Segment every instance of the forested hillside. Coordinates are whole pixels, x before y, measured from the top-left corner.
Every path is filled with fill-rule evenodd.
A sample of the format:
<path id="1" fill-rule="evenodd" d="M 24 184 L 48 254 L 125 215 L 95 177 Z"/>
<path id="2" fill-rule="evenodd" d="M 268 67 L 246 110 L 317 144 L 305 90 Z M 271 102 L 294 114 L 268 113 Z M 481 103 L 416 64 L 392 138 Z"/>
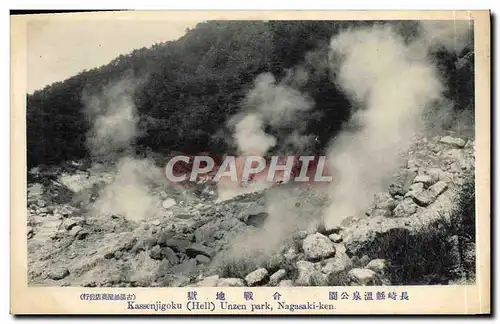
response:
<path id="1" fill-rule="evenodd" d="M 314 100 L 315 106 L 307 117 L 307 134 L 317 134 L 316 149 L 321 149 L 331 137 L 349 117 L 350 109 L 348 101 L 335 87 L 332 76 L 320 66 L 326 65 L 328 57 L 327 48 L 330 38 L 340 30 L 358 24 L 373 24 L 371 22 L 297 21 L 212 21 L 199 24 L 178 40 L 154 45 L 150 48 L 144 48 L 119 56 L 107 65 L 82 72 L 62 82 L 58 82 L 27 96 L 27 131 L 28 167 L 40 164 L 51 164 L 88 155 L 85 138 L 91 124 L 83 110 L 83 94 L 92 94 L 110 83 L 130 76 L 141 81 L 136 90 L 134 99 L 139 115 L 140 136 L 136 140 L 136 149 L 149 148 L 157 152 L 179 150 L 192 153 L 207 150 L 222 152 L 232 149 L 224 135 L 226 121 L 241 109 L 241 101 L 251 87 L 255 77 L 264 72 L 271 72 L 279 80 L 287 76 L 287 70 L 299 64 L 313 77 L 296 86 Z M 474 68 L 473 55 L 467 54 L 471 49 L 466 49 L 461 55 L 455 56 L 445 52 L 435 52 L 442 74 L 448 84 L 448 97 L 457 103 L 454 109 L 472 109 L 474 76 L 469 71 Z M 395 26 L 405 35 L 413 35 L 416 25 L 412 22 L 395 22 Z"/>

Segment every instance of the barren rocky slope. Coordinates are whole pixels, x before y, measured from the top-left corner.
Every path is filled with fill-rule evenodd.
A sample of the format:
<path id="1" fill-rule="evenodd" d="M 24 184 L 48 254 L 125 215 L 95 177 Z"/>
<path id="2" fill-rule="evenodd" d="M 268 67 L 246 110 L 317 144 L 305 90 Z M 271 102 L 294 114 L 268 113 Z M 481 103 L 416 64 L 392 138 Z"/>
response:
<path id="1" fill-rule="evenodd" d="M 208 183 L 200 184 L 189 194 L 159 187 L 153 190 L 162 201 L 161 212 L 151 217 L 136 221 L 127 219 L 122 215 L 103 216 L 92 213 L 92 205 L 104 185 L 113 181 L 114 174 L 78 161 L 55 168 L 39 168 L 30 170 L 27 202 L 28 276 L 30 285 L 57 286 L 212 286 L 390 284 L 407 284 L 446 283 L 473 279 L 464 268 L 474 267 L 474 241 L 467 233 L 459 235 L 446 230 L 458 193 L 467 180 L 467 175 L 474 172 L 474 141 L 451 136 L 429 138 L 416 136 L 413 146 L 406 154 L 406 162 L 397 173 L 385 192 L 376 194 L 371 208 L 363 215 L 345 220 L 341 228 L 325 229 L 319 219 L 327 199 L 321 193 L 310 188 L 282 185 L 263 191 L 239 196 L 229 200 L 217 202 L 215 189 Z M 443 246 L 429 246 L 429 250 L 442 248 L 443 254 L 425 255 L 423 263 L 415 265 L 409 254 L 415 253 L 408 244 L 415 244 L 421 256 L 426 244 L 437 244 L 434 239 L 425 240 L 436 233 L 443 237 Z M 260 254 L 258 250 L 239 251 L 238 242 L 249 245 L 248 237 L 258 239 L 260 234 L 263 241 L 260 248 L 267 252 L 257 259 L 252 253 Z M 284 218 L 274 219 L 270 199 L 283 201 L 280 211 Z M 270 242 L 266 251 L 266 241 L 274 231 L 279 231 L 280 242 Z M 286 230 L 278 229 L 282 220 L 288 220 Z M 446 265 L 441 255 L 446 255 Z M 420 274 L 414 267 L 420 267 Z"/>

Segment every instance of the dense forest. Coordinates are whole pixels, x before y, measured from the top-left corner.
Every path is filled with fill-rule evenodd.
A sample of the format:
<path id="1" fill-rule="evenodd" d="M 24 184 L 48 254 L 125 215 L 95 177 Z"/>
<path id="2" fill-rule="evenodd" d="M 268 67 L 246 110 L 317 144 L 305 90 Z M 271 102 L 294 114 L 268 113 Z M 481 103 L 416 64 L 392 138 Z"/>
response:
<path id="1" fill-rule="evenodd" d="M 326 140 L 337 132 L 350 115 L 349 103 L 343 94 L 335 87 L 331 74 L 317 68 L 327 60 L 327 49 L 330 38 L 342 29 L 358 24 L 372 24 L 376 22 L 322 21 L 210 21 L 199 24 L 177 40 L 154 45 L 150 48 L 142 48 L 118 57 L 105 66 L 82 72 L 62 82 L 55 83 L 27 96 L 27 149 L 28 167 L 43 164 L 52 164 L 67 160 L 83 158 L 88 155 L 85 138 L 92 123 L 83 111 L 82 94 L 96 92 L 110 83 L 131 75 L 142 81 L 135 91 L 134 101 L 138 111 L 141 132 L 135 143 L 138 150 L 145 148 L 158 152 L 177 150 L 192 153 L 203 151 L 223 152 L 232 149 L 224 136 L 226 121 L 241 109 L 241 102 L 252 85 L 254 79 L 263 72 L 271 72 L 278 80 L 286 76 L 288 69 L 300 64 L 313 76 L 300 86 L 301 91 L 308 94 L 316 103 L 307 121 L 308 133 L 317 135 L 319 150 L 326 144 Z M 474 68 L 473 56 L 465 52 L 457 56 L 438 51 L 434 53 L 448 88 L 448 97 L 458 103 L 454 109 L 473 109 L 474 74 L 470 72 Z M 405 37 L 412 38 L 417 24 L 410 22 L 393 22 Z M 463 55 L 467 57 L 467 64 L 456 64 Z"/>

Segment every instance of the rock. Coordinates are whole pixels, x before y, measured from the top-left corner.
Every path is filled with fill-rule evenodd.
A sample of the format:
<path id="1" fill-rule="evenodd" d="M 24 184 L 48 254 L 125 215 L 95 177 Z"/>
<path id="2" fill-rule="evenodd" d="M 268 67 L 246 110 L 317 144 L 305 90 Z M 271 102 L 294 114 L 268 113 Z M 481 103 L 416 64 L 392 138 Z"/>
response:
<path id="1" fill-rule="evenodd" d="M 453 149 L 446 151 L 444 154 L 445 157 L 450 159 L 456 163 L 458 164 L 456 168 L 459 173 L 462 169 L 464 170 L 468 168 L 471 164 L 468 160 L 465 154 L 462 150 L 454 149 Z"/>
<path id="2" fill-rule="evenodd" d="M 452 173 L 458 174 L 461 173 L 462 169 L 461 168 L 457 162 L 455 162 L 450 165 L 448 170 Z"/>
<path id="3" fill-rule="evenodd" d="M 165 199 L 162 203 L 162 206 L 164 209 L 168 209 L 176 205 L 177 204 L 175 200 L 171 198 L 167 198 L 169 199 Z"/>
<path id="4" fill-rule="evenodd" d="M 44 200 L 40 199 L 36 202 L 36 203 L 38 207 L 42 208 L 46 206 L 46 202 Z"/>
<path id="5" fill-rule="evenodd" d="M 419 175 L 415 177 L 414 182 L 415 183 L 421 183 L 428 187 L 434 183 L 432 177 L 428 175 Z"/>
<path id="6" fill-rule="evenodd" d="M 298 272 L 298 276 L 296 280 L 295 279 L 295 284 L 299 286 L 308 286 L 312 283 L 312 279 L 315 271 L 315 266 L 313 263 L 306 261 L 297 261 L 296 265 Z"/>
<path id="7" fill-rule="evenodd" d="M 417 204 L 410 198 L 405 198 L 403 201 L 398 204 L 394 211 L 394 216 L 397 217 L 408 217 L 412 215 L 416 212 L 418 208 Z"/>
<path id="8" fill-rule="evenodd" d="M 438 182 L 430 187 L 429 187 L 428 191 L 436 198 L 444 192 L 445 192 L 448 187 L 448 185 L 443 181 L 438 181 Z"/>
<path id="9" fill-rule="evenodd" d="M 73 207 L 68 205 L 64 205 L 60 207 L 59 212 L 60 214 L 64 216 L 68 216 L 74 213 L 77 210 Z"/>
<path id="10" fill-rule="evenodd" d="M 197 269 L 196 265 L 196 260 L 194 259 L 186 259 L 181 263 L 173 267 L 172 269 L 174 273 L 180 273 L 185 275 L 189 275 L 195 273 Z"/>
<path id="11" fill-rule="evenodd" d="M 215 276 L 210 276 L 205 278 L 197 283 L 196 286 L 199 287 L 217 287 L 218 283 L 219 283 L 220 279 L 218 275 L 213 275 Z"/>
<path id="12" fill-rule="evenodd" d="M 155 226 L 159 226 L 161 224 L 159 220 L 153 220 L 151 223 L 151 225 Z"/>
<path id="13" fill-rule="evenodd" d="M 285 260 L 290 262 L 296 259 L 298 255 L 296 249 L 292 247 L 293 248 L 288 249 L 283 256 L 284 256 Z"/>
<path id="14" fill-rule="evenodd" d="M 214 236 L 216 232 L 220 230 L 218 226 L 219 223 L 210 222 L 205 224 L 198 228 L 194 231 L 195 241 L 198 242 L 203 242 L 207 243 L 215 240 Z"/>
<path id="15" fill-rule="evenodd" d="M 442 194 L 448 187 L 445 181 L 439 181 L 438 182 L 428 188 L 429 189 L 418 194 L 413 195 L 413 200 L 420 206 L 424 207 L 428 206 L 434 202 L 440 194 Z"/>
<path id="16" fill-rule="evenodd" d="M 164 285 L 164 286 L 175 287 L 182 287 L 187 285 L 190 281 L 191 280 L 189 276 L 182 274 L 172 274 L 165 276 Z"/>
<path id="17" fill-rule="evenodd" d="M 286 275 L 286 270 L 282 269 L 281 269 L 277 271 L 272 275 L 270 277 L 269 284 L 272 286 L 276 286 Z"/>
<path id="18" fill-rule="evenodd" d="M 412 185 L 409 190 L 405 195 L 404 197 L 413 199 L 415 196 L 423 192 L 424 190 L 424 184 L 419 182 Z"/>
<path id="19" fill-rule="evenodd" d="M 77 236 L 79 232 L 83 230 L 84 229 L 80 226 L 76 226 L 72 227 L 72 228 L 69 233 L 70 236 L 75 237 Z"/>
<path id="20" fill-rule="evenodd" d="M 71 218 L 72 219 L 67 219 L 67 220 L 63 222 L 63 226 L 66 230 L 70 230 L 75 226 L 79 223 L 78 222 L 77 219 Z"/>
<path id="21" fill-rule="evenodd" d="M 166 240 L 166 245 L 175 251 L 183 253 L 185 253 L 187 248 L 192 244 L 189 240 L 182 239 L 178 239 L 172 238 L 174 239 L 170 239 Z"/>
<path id="22" fill-rule="evenodd" d="M 431 168 L 426 171 L 426 174 L 430 176 L 433 184 L 443 179 L 440 179 L 440 177 L 443 172 L 441 169 L 437 168 Z"/>
<path id="23" fill-rule="evenodd" d="M 210 258 L 204 255 L 200 254 L 198 254 L 195 259 L 196 259 L 197 263 L 202 264 L 209 264 L 211 260 Z"/>
<path id="24" fill-rule="evenodd" d="M 268 215 L 267 214 L 267 209 L 265 206 L 258 203 L 253 202 L 249 204 L 238 214 L 237 218 L 246 224 L 249 225 L 249 219 L 253 217 L 261 218 L 265 219 Z M 257 216 L 257 215 L 261 215 L 262 216 Z"/>
<path id="25" fill-rule="evenodd" d="M 248 286 L 255 286 L 261 284 L 267 279 L 268 275 L 268 271 L 264 268 L 260 268 L 248 274 L 245 278 L 245 282 L 246 282 Z"/>
<path id="26" fill-rule="evenodd" d="M 212 248 L 199 244 L 195 243 L 190 246 L 186 248 L 186 254 L 191 257 L 195 257 L 200 254 L 204 255 L 210 258 L 214 255 L 214 251 Z"/>
<path id="27" fill-rule="evenodd" d="M 58 177 L 58 181 L 63 185 L 74 193 L 78 193 L 82 191 L 87 189 L 91 189 L 93 186 L 102 180 L 97 177 L 89 177 L 89 174 L 86 172 L 79 172 L 81 173 L 71 174 L 63 173 Z"/>
<path id="28" fill-rule="evenodd" d="M 419 205 L 419 206 L 426 207 L 433 203 L 434 202 L 436 198 L 431 195 L 428 191 L 423 191 L 423 192 L 413 195 L 413 199 L 415 203 Z"/>
<path id="29" fill-rule="evenodd" d="M 400 171 L 397 175 L 395 179 L 389 186 L 389 192 L 392 196 L 401 195 L 399 196 L 404 196 L 409 189 L 409 188 L 413 183 L 414 177 L 415 179 L 416 174 L 414 171 L 408 170 L 404 170 Z"/>
<path id="30" fill-rule="evenodd" d="M 375 260 L 371 260 L 365 267 L 367 269 L 369 269 L 375 272 L 381 273 L 385 273 L 384 272 L 387 267 L 387 263 L 385 259 L 373 259 Z"/>
<path id="31" fill-rule="evenodd" d="M 450 136 L 445 136 L 440 139 L 440 143 L 443 143 L 449 145 L 455 146 L 459 148 L 463 148 L 464 147 L 466 143 L 465 140 L 464 140 L 460 138 L 454 138 Z"/>
<path id="32" fill-rule="evenodd" d="M 60 280 L 68 276 L 70 273 L 68 269 L 63 267 L 59 267 L 48 271 L 48 277 L 53 280 Z"/>
<path id="33" fill-rule="evenodd" d="M 76 236 L 77 241 L 78 240 L 82 240 L 86 238 L 89 234 L 90 233 L 86 230 L 84 229 L 80 231 L 79 231 Z"/>
<path id="34" fill-rule="evenodd" d="M 343 235 L 339 234 L 334 233 L 334 234 L 329 235 L 329 239 L 333 242 L 336 243 L 340 243 L 342 240 L 342 236 Z"/>
<path id="35" fill-rule="evenodd" d="M 217 286 L 218 287 L 244 287 L 245 285 L 243 280 L 239 278 L 222 278 L 218 281 Z"/>
<path id="36" fill-rule="evenodd" d="M 224 233 L 226 232 L 222 231 L 218 231 L 214 234 L 214 238 L 218 240 L 223 238 L 225 234 Z"/>
<path id="37" fill-rule="evenodd" d="M 250 226 L 258 227 L 262 227 L 265 221 L 269 214 L 266 212 L 261 212 L 263 213 L 253 214 L 249 215 L 246 221 L 246 224 Z"/>
<path id="38" fill-rule="evenodd" d="M 392 198 L 390 194 L 386 193 L 381 193 L 374 195 L 374 205 L 375 209 L 383 209 L 392 210 L 394 209 L 396 205 L 396 201 Z"/>
<path id="39" fill-rule="evenodd" d="M 161 231 L 157 236 L 156 241 L 159 245 L 163 247 L 167 246 L 167 241 L 171 239 L 173 239 L 172 238 L 174 234 L 173 232 Z M 151 229 L 154 230 L 155 230 L 155 228 Z"/>
<path id="40" fill-rule="evenodd" d="M 34 232 L 33 231 L 33 227 L 29 226 L 27 228 L 27 234 L 28 238 L 31 238 L 32 237 Z"/>
<path id="41" fill-rule="evenodd" d="M 344 253 L 346 252 L 346 248 L 344 244 L 342 243 L 338 243 L 334 244 L 334 246 L 336 251 L 336 255 L 338 253 Z"/>
<path id="42" fill-rule="evenodd" d="M 321 234 L 317 233 L 316 234 L 312 234 L 306 237 L 303 242 L 302 247 L 305 255 L 308 260 L 316 260 L 323 259 L 331 257 L 335 254 L 335 249 L 333 244 L 331 240 L 327 237 Z"/>
<path id="43" fill-rule="evenodd" d="M 158 245 L 156 245 L 151 249 L 149 254 L 152 259 L 158 260 L 162 260 L 163 258 L 162 254 L 162 250 L 160 246 Z"/>
<path id="44" fill-rule="evenodd" d="M 294 235 L 297 239 L 302 240 L 303 240 L 310 234 L 306 231 L 299 231 Z"/>
<path id="45" fill-rule="evenodd" d="M 385 209 L 373 209 L 369 214 L 369 216 L 374 217 L 391 217 L 392 213 L 391 210 Z"/>
<path id="46" fill-rule="evenodd" d="M 338 253 L 338 250 L 337 253 L 335 257 L 333 258 L 327 259 L 324 264 L 321 268 L 321 272 L 325 274 L 330 275 L 336 274 L 345 270 L 351 266 L 352 265 L 352 261 L 351 260 L 346 253 Z"/>
<path id="47" fill-rule="evenodd" d="M 279 284 L 278 286 L 281 287 L 293 287 L 293 281 L 291 280 L 282 280 Z"/>
<path id="48" fill-rule="evenodd" d="M 171 263 L 169 264 L 175 265 L 179 263 L 179 259 L 175 253 L 171 248 L 167 247 L 163 247 L 161 250 L 162 257 L 166 259 Z"/>
<path id="49" fill-rule="evenodd" d="M 354 268 L 349 271 L 348 274 L 349 277 L 354 283 L 362 285 L 366 285 L 371 283 L 375 277 L 376 273 L 370 269 Z"/>

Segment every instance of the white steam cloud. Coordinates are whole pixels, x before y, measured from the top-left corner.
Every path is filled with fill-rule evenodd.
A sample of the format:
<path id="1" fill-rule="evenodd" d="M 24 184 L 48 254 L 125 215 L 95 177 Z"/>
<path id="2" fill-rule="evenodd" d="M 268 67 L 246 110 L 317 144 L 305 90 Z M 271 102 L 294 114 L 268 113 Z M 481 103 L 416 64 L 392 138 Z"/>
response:
<path id="1" fill-rule="evenodd" d="M 87 145 L 94 156 L 111 155 L 129 147 L 131 143 L 138 134 L 136 108 L 133 102 L 133 92 L 136 86 L 130 79 L 124 79 L 105 88 L 99 96 L 86 96 L 84 99 L 86 111 L 89 119 L 93 120 L 93 125 L 87 137 Z"/>
<path id="2" fill-rule="evenodd" d="M 135 221 L 158 214 L 159 208 L 159 198 L 152 193 L 151 189 L 152 185 L 159 185 L 163 174 L 161 169 L 155 166 L 152 161 L 133 157 L 131 147 L 139 133 L 137 109 L 133 101 L 133 93 L 141 81 L 132 76 L 106 86 L 101 93 L 84 97 L 86 112 L 93 124 L 91 129 L 87 135 L 87 144 L 94 159 L 110 161 L 114 163 L 111 171 L 114 175 L 113 180 L 101 189 L 99 196 L 94 204 L 94 213 L 104 216 L 120 215 L 130 220 Z"/>
<path id="3" fill-rule="evenodd" d="M 350 98 L 353 104 L 363 107 L 352 115 L 351 121 L 359 125 L 361 129 L 354 133 L 342 132 L 329 149 L 329 164 L 334 176 L 335 182 L 330 191 L 331 204 L 325 213 L 325 223 L 327 227 L 335 226 L 346 217 L 355 216 L 364 212 L 372 201 L 374 194 L 385 189 L 386 182 L 400 165 L 399 154 L 410 146 L 413 134 L 423 130 L 422 113 L 426 107 L 440 100 L 444 87 L 440 80 L 437 68 L 431 60 L 428 54 L 432 48 L 439 45 L 448 50 L 464 48 L 457 40 L 466 38 L 456 34 L 467 30 L 454 28 L 455 23 L 439 24 L 430 24 L 424 23 L 422 36 L 409 45 L 389 26 L 381 26 L 345 31 L 331 40 L 331 55 L 339 86 Z"/>
<path id="4" fill-rule="evenodd" d="M 95 210 L 100 214 L 104 216 L 115 215 L 120 215 L 129 220 L 138 221 L 145 218 L 156 216 L 160 209 L 160 202 L 159 198 L 151 193 L 150 188 L 156 181 L 162 177 L 161 169 L 157 168 L 153 163 L 147 160 L 141 160 L 128 157 L 124 157 L 117 163 L 114 181 L 105 187 L 101 192 L 94 205 Z"/>
<path id="5" fill-rule="evenodd" d="M 276 130 L 284 126 L 296 124 L 301 113 L 308 111 L 314 106 L 314 102 L 308 97 L 288 84 L 292 83 L 299 84 L 304 82 L 308 77 L 308 72 L 304 69 L 300 67 L 292 71 L 289 71 L 289 75 L 281 82 L 277 83 L 275 77 L 269 73 L 263 73 L 256 78 L 254 88 L 247 94 L 244 105 L 250 112 L 242 116 L 237 116 L 238 120 L 234 128 L 234 137 L 239 150 L 241 154 L 250 154 L 263 155 L 277 145 L 277 139 L 273 136 L 265 132 L 265 126 L 267 125 Z M 288 143 L 302 145 L 307 137 L 300 138 L 298 133 L 301 129 L 298 129 L 291 139 L 287 141 Z"/>
<path id="6" fill-rule="evenodd" d="M 467 47 L 472 45 L 473 21 L 462 20 L 444 21 L 434 21 L 431 20 L 427 21 L 421 21 L 421 36 L 420 41 L 424 43 L 429 49 L 434 50 L 442 48 L 451 53 L 458 55 Z"/>
<path id="7" fill-rule="evenodd" d="M 264 155 L 269 149 L 276 145 L 276 138 L 264 132 L 263 127 L 263 122 L 260 116 L 256 114 L 248 114 L 235 125 L 235 138 L 240 152 L 245 155 L 248 154 Z"/>

